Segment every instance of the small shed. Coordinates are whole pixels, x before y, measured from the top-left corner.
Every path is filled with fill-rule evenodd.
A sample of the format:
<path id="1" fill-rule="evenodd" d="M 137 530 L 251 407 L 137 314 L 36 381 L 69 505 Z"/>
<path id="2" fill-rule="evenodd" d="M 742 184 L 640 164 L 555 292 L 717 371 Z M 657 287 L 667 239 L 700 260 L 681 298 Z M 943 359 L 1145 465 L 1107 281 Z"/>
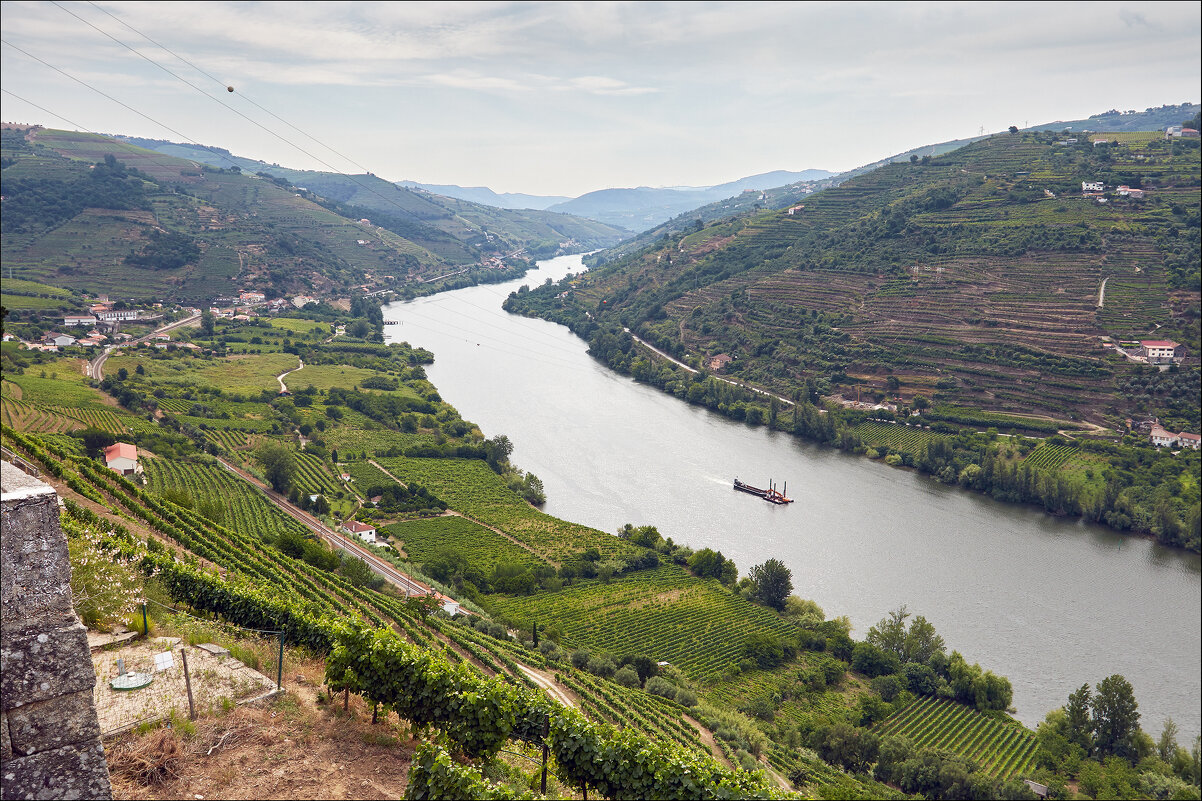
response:
<path id="1" fill-rule="evenodd" d="M 119 442 L 107 447 L 104 453 L 106 466 L 124 476 L 134 475 L 141 472 L 142 468 L 138 461 L 138 453 L 135 445 L 128 443 Z"/>

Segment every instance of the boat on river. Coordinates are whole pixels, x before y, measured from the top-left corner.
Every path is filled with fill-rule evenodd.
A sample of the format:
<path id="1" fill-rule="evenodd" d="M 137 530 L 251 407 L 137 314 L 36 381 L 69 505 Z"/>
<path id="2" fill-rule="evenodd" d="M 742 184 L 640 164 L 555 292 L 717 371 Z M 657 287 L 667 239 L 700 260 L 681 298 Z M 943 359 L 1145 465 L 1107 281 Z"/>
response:
<path id="1" fill-rule="evenodd" d="M 783 490 L 787 489 L 787 481 L 783 486 L 782 490 L 777 490 L 773 481 L 770 478 L 768 490 L 760 488 L 741 482 L 736 476 L 733 487 L 735 490 L 744 492 L 754 495 L 774 504 L 788 504 L 793 502 L 793 499 L 787 497 Z"/>

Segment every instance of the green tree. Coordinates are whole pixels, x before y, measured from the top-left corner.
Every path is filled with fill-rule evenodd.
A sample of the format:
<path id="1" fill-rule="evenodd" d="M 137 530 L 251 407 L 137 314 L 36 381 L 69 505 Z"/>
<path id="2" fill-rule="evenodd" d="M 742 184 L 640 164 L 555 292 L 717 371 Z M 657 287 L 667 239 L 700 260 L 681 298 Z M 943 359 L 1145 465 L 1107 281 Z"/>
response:
<path id="1" fill-rule="evenodd" d="M 1087 683 L 1069 696 L 1065 711 L 1068 730 L 1067 735 L 1069 741 L 1077 744 L 1088 754 L 1092 752 L 1093 744 L 1093 721 L 1091 716 L 1092 696 L 1090 685 Z"/>
<path id="2" fill-rule="evenodd" d="M 1103 757 L 1113 755 L 1130 759 L 1136 757 L 1135 740 L 1140 716 L 1132 685 L 1121 675 L 1116 674 L 1102 680 L 1097 686 L 1092 706 L 1093 713 L 1092 720 L 1097 753 Z"/>
<path id="3" fill-rule="evenodd" d="M 277 492 L 286 495 L 291 488 L 293 479 L 297 470 L 295 457 L 290 448 L 278 443 L 268 443 L 258 449 L 256 456 L 263 466 L 265 475 L 268 481 Z"/>
<path id="4" fill-rule="evenodd" d="M 201 312 L 201 318 L 200 322 L 202 331 L 206 336 L 211 337 L 215 331 L 215 315 L 211 312 L 206 310 Z"/>
<path id="5" fill-rule="evenodd" d="M 793 589 L 791 572 L 783 563 L 776 559 L 768 559 L 763 564 L 753 566 L 748 574 L 755 586 L 754 595 L 756 600 L 778 611 L 783 611 L 787 600 Z"/>

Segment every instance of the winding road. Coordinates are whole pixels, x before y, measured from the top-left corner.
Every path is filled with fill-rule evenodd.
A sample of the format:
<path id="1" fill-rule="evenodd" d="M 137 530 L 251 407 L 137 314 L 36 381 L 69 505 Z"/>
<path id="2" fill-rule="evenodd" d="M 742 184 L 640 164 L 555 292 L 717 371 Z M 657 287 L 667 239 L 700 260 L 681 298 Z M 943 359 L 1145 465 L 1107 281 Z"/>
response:
<path id="1" fill-rule="evenodd" d="M 201 312 L 197 311 L 188 317 L 168 324 L 154 330 L 144 336 L 119 345 L 107 346 L 104 351 L 85 365 L 85 375 L 97 381 L 103 380 L 103 367 L 110 355 L 119 349 L 147 342 L 157 335 L 198 322 L 201 316 Z"/>
<path id="2" fill-rule="evenodd" d="M 288 389 L 283 379 L 287 376 L 304 368 L 303 360 L 298 359 L 298 367 L 284 372 L 276 377 L 280 387 L 280 394 L 288 393 Z"/>

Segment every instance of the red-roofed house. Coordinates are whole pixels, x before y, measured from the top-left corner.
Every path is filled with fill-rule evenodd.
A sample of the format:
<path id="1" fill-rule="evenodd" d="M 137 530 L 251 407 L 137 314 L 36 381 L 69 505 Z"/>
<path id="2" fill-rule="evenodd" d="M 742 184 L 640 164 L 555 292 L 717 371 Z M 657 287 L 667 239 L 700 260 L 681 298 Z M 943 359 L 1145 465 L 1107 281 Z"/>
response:
<path id="1" fill-rule="evenodd" d="M 1178 444 L 1179 436 L 1165 429 L 1158 425 L 1154 425 L 1151 430 L 1150 435 L 1150 439 L 1152 444 L 1157 447 L 1172 447 Z"/>
<path id="2" fill-rule="evenodd" d="M 356 535 L 366 542 L 375 544 L 376 540 L 376 529 L 372 526 L 351 519 L 342 525 L 343 530 L 349 533 Z"/>
<path id="3" fill-rule="evenodd" d="M 1140 341 L 1141 354 L 1146 357 L 1149 363 L 1156 363 L 1160 362 L 1171 361 L 1175 358 L 1176 352 L 1176 348 L 1181 346 L 1173 341 Z"/>
<path id="4" fill-rule="evenodd" d="M 733 361 L 732 357 L 727 354 L 719 354 L 712 357 L 708 360 L 708 368 L 713 371 L 720 371 L 728 364 Z"/>
<path id="5" fill-rule="evenodd" d="M 119 442 L 106 448 L 104 455 L 106 466 L 122 475 L 129 476 L 141 472 L 142 468 L 138 461 L 138 455 L 136 446 L 132 444 Z"/>
<path id="6" fill-rule="evenodd" d="M 1202 445 L 1202 435 L 1184 432 L 1178 433 L 1179 444 L 1183 447 L 1188 447 L 1198 451 Z"/>

